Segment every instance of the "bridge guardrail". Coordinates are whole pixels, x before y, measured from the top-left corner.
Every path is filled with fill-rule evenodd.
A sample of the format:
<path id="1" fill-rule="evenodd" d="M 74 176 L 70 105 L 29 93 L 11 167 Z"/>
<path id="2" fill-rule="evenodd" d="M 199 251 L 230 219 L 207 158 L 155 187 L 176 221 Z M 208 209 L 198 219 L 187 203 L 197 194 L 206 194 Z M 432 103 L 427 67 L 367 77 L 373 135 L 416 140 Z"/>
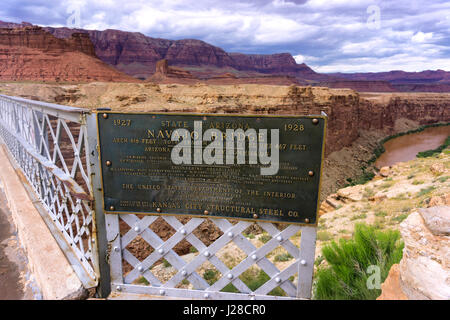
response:
<path id="1" fill-rule="evenodd" d="M 14 97 L 0 95 L 0 137 L 10 154 L 20 168 L 28 181 L 44 210 L 39 210 L 41 215 L 83 284 L 87 288 L 97 287 L 99 281 L 98 252 L 96 243 L 95 220 L 91 179 L 91 167 L 88 163 L 90 149 L 86 121 L 86 117 L 91 113 L 88 109 L 75 108 Z"/>

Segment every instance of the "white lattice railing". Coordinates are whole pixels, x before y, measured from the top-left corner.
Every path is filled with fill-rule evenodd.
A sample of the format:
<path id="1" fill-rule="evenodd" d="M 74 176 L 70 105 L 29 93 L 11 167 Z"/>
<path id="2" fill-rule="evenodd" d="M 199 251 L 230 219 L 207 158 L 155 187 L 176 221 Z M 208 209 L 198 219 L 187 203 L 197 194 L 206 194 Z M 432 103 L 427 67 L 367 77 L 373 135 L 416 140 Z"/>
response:
<path id="1" fill-rule="evenodd" d="M 90 167 L 86 163 L 88 149 L 87 130 L 84 116 L 87 110 L 62 106 L 0 95 L 0 135 L 10 154 L 24 174 L 43 208 L 40 212 L 80 279 L 87 288 L 97 286 L 98 264 L 96 250 L 92 243 L 96 240 L 92 233 L 93 227 L 92 192 L 90 180 Z"/>
<path id="2" fill-rule="evenodd" d="M 281 230 L 271 223 L 257 223 L 270 237 L 265 243 L 258 247 L 243 234 L 253 223 L 241 221 L 234 224 L 226 219 L 209 219 L 221 232 L 221 236 L 208 246 L 193 233 L 206 220 L 202 218 L 192 218 L 185 224 L 173 216 L 143 216 L 142 219 L 132 213 L 123 215 L 107 215 L 109 250 L 109 259 L 111 267 L 112 289 L 120 293 L 135 293 L 191 299 L 275 299 L 310 298 L 316 234 L 315 228 L 290 225 Z M 251 289 L 243 273 L 255 267 L 266 275 L 265 282 Z M 173 235 L 165 241 L 152 230 L 152 225 L 162 218 L 173 230 Z M 230 267 L 230 262 L 219 258 L 225 256 L 220 252 L 224 249 L 233 242 L 233 250 L 243 252 Z M 197 253 L 188 255 L 180 255 L 175 252 L 174 247 L 184 240 L 189 242 Z M 268 258 L 274 250 L 288 254 L 291 258 L 289 262 L 283 263 L 283 267 L 277 267 L 273 259 Z M 135 256 L 128 246 L 133 245 L 142 248 L 142 240 L 151 247 L 148 257 Z M 203 267 L 206 263 L 215 270 L 217 276 L 213 283 L 206 281 Z M 162 276 L 163 270 L 161 266 L 164 258 L 170 266 L 171 272 Z M 234 292 L 227 292 L 231 283 Z M 124 264 L 128 266 L 129 271 L 124 269 Z M 301 244 L 299 248 L 294 242 Z M 274 294 L 274 289 L 279 289 Z M 188 283 L 188 287 L 182 285 Z"/>

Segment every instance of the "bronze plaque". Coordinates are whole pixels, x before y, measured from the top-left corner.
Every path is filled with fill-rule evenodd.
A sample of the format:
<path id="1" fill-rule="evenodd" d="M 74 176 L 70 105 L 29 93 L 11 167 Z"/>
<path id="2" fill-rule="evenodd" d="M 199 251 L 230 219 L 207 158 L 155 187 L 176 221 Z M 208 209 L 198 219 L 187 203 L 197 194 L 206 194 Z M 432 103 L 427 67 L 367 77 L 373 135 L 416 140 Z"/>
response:
<path id="1" fill-rule="evenodd" d="M 326 116 L 251 116 L 178 114 L 120 113 L 98 113 L 98 126 L 105 213 L 161 214 L 226 218 L 316 225 L 324 146 Z"/>

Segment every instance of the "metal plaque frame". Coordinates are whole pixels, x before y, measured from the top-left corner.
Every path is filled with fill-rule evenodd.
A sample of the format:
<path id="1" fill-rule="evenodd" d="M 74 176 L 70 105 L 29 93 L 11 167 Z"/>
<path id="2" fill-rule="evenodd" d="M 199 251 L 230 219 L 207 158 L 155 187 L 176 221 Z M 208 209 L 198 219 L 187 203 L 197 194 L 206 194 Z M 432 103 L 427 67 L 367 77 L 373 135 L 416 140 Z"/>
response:
<path id="1" fill-rule="evenodd" d="M 221 218 L 234 219 L 246 221 L 254 221 L 290 223 L 301 225 L 317 225 L 317 215 L 320 205 L 319 193 L 321 188 L 325 145 L 325 141 L 327 121 L 327 117 L 325 114 L 304 116 L 304 115 L 249 115 L 209 114 L 187 113 L 155 113 L 151 112 L 145 113 L 126 113 L 105 111 L 101 113 L 97 112 L 98 134 L 98 140 L 100 144 L 100 163 L 103 188 L 103 201 L 104 209 L 106 214 L 126 214 L 165 215 L 169 216 L 174 215 L 179 215 L 191 217 L 212 218 Z M 101 123 L 116 121 L 118 120 L 110 118 L 117 116 L 122 117 L 131 116 L 151 116 L 154 118 L 159 116 L 164 117 L 197 117 L 197 120 L 212 118 L 227 118 L 244 120 L 245 119 L 270 119 L 303 120 L 307 119 L 314 123 L 313 128 L 317 125 L 322 129 L 321 133 L 320 148 L 320 162 L 316 167 L 313 178 L 317 179 L 317 187 L 314 191 L 316 199 L 315 198 L 316 205 L 311 209 L 314 210 L 314 216 L 309 216 L 302 221 L 267 219 L 258 216 L 255 218 L 228 216 L 224 214 L 207 212 L 206 214 L 202 214 L 203 210 L 198 213 L 169 211 L 171 212 L 164 212 L 159 209 L 135 211 L 136 210 L 118 210 L 111 202 L 106 200 L 106 194 L 105 187 L 111 182 L 106 183 L 106 176 L 110 176 L 107 163 L 115 157 L 114 153 L 110 151 L 110 156 L 105 156 L 102 151 L 104 149 L 112 149 L 111 145 L 102 147 L 103 141 L 100 131 L 105 125 Z M 192 118 L 188 121 L 194 121 Z M 160 119 L 154 120 L 159 121 Z"/>

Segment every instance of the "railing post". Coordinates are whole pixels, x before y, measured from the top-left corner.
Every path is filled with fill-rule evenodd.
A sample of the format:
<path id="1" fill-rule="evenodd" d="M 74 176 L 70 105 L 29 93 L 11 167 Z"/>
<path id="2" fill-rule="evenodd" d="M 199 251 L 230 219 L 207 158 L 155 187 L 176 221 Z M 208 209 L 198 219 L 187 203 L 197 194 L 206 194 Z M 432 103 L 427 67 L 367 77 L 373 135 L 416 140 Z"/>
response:
<path id="1" fill-rule="evenodd" d="M 99 284 L 97 290 L 97 295 L 102 298 L 106 298 L 111 292 L 110 268 L 108 260 L 108 244 L 106 232 L 105 214 L 104 214 L 102 198 L 103 198 L 102 191 L 101 174 L 99 158 L 99 148 L 97 126 L 97 114 L 94 113 L 86 115 L 87 134 L 88 143 L 86 147 L 89 153 L 88 164 L 90 167 L 90 177 L 94 199 L 94 208 L 95 212 L 94 216 L 95 224 L 95 230 L 93 230 L 93 237 L 96 241 L 97 249 L 97 259 L 99 278 Z"/>

